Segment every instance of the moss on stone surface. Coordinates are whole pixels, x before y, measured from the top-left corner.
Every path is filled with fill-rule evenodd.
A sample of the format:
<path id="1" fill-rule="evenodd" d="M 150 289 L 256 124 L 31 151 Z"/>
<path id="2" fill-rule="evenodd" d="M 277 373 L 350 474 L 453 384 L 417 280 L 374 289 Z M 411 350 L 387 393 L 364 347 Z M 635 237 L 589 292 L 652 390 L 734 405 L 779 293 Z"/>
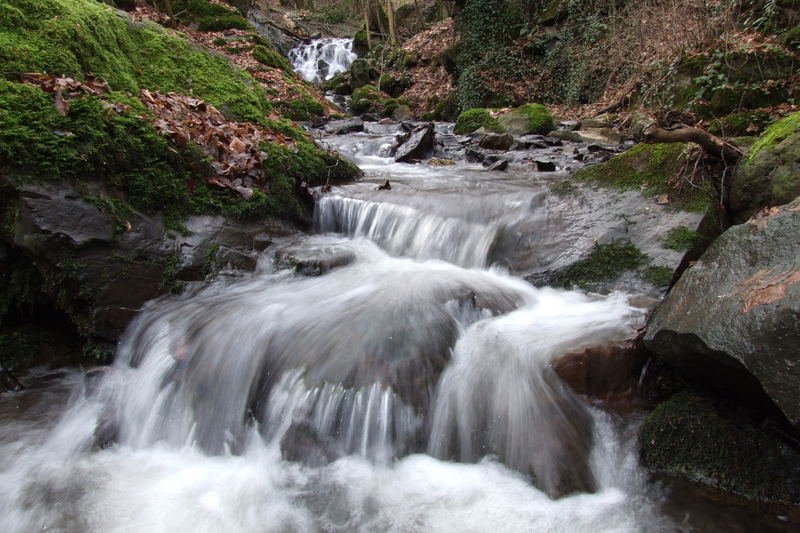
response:
<path id="1" fill-rule="evenodd" d="M 365 113 L 371 111 L 378 111 L 383 108 L 384 101 L 379 90 L 372 85 L 368 84 L 358 88 L 353 91 L 350 106 L 353 113 L 358 114 Z"/>
<path id="2" fill-rule="evenodd" d="M 92 0 L 9 0 L 0 20 L 0 74 L 8 80 L 26 72 L 41 72 L 84 80 L 89 72 L 107 81 L 112 89 L 137 94 L 141 87 L 194 95 L 205 99 L 230 116 L 241 120 L 256 121 L 269 112 L 271 107 L 258 83 L 246 73 L 232 67 L 224 57 L 204 52 L 153 23 L 136 23 L 107 6 Z M 24 24 L 7 14 L 13 10 L 25 14 Z"/>
<path id="3" fill-rule="evenodd" d="M 665 472 L 736 493 L 755 500 L 770 500 L 797 503 L 800 496 L 800 487 L 796 482 L 800 477 L 800 455 L 776 438 L 758 429 L 743 410 L 733 407 L 717 405 L 708 398 L 689 392 L 682 392 L 655 408 L 638 432 L 642 462 L 651 469 Z"/>
<path id="4" fill-rule="evenodd" d="M 497 119 L 491 116 L 490 109 L 482 108 L 475 108 L 464 112 L 459 115 L 456 121 L 453 133 L 461 135 L 471 133 L 481 128 L 484 128 L 490 131 L 500 132 L 504 131 Z"/>
<path id="5" fill-rule="evenodd" d="M 796 134 L 800 129 L 800 112 L 791 115 L 777 122 L 768 128 L 757 142 L 755 142 L 749 151 L 744 161 L 745 165 L 752 162 L 762 150 L 770 150 L 774 149 L 776 145 L 780 143 L 790 136 Z"/>
<path id="6" fill-rule="evenodd" d="M 587 258 L 575 263 L 563 270 L 556 273 L 553 277 L 552 285 L 559 287 L 579 287 L 585 289 L 595 287 L 606 281 L 613 280 L 625 271 L 634 270 L 646 264 L 649 260 L 647 255 L 642 252 L 628 240 L 616 240 L 609 243 L 595 243 L 594 248 Z"/>
<path id="7" fill-rule="evenodd" d="M 549 110 L 544 106 L 540 104 L 526 104 L 500 116 L 498 120 L 502 127 L 512 133 L 519 134 L 538 134 L 545 135 L 555 129 L 554 119 Z"/>
<path id="8" fill-rule="evenodd" d="M 260 45 L 255 47 L 252 53 L 253 58 L 265 65 L 270 67 L 279 69 L 287 73 L 292 73 L 293 71 L 287 59 L 276 52 Z"/>
<path id="9" fill-rule="evenodd" d="M 668 232 L 663 242 L 664 247 L 678 251 L 685 251 L 690 249 L 704 240 L 702 236 L 696 232 L 691 230 L 685 226 L 677 226 Z"/>
<path id="10" fill-rule="evenodd" d="M 607 162 L 583 168 L 574 174 L 572 178 L 583 181 L 592 181 L 624 190 L 641 189 L 645 194 L 652 195 L 669 193 L 673 204 L 690 211 L 704 213 L 710 204 L 710 196 L 708 191 L 689 186 L 682 191 L 676 191 L 670 183 L 681 171 L 686 160 L 685 149 L 686 145 L 681 143 L 653 144 L 640 143 L 623 153 L 612 158 Z"/>

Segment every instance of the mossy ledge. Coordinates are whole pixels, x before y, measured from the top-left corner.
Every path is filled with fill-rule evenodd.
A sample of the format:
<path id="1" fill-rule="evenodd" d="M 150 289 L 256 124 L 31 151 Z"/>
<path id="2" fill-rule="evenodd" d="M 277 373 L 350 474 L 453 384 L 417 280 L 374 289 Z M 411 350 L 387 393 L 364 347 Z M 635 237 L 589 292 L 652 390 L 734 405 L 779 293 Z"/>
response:
<path id="1" fill-rule="evenodd" d="M 672 183 L 680 174 L 686 162 L 686 144 L 681 143 L 653 144 L 640 143 L 623 153 L 612 158 L 606 162 L 584 168 L 573 174 L 573 179 L 581 181 L 594 182 L 622 190 L 642 190 L 644 194 L 650 195 L 669 194 L 673 205 L 689 211 L 702 213 L 707 210 L 711 202 L 710 190 L 694 187 L 685 187 L 681 190 L 676 190 Z"/>
<path id="2" fill-rule="evenodd" d="M 454 133 L 461 135 L 471 133 L 481 128 L 484 128 L 490 131 L 500 132 L 504 131 L 497 119 L 491 116 L 491 109 L 481 108 L 475 108 L 463 112 L 457 118 L 454 129 Z"/>
<path id="3" fill-rule="evenodd" d="M 800 488 L 789 481 L 800 473 L 800 454 L 779 439 L 759 428 L 752 414 L 736 406 L 722 404 L 698 393 L 684 391 L 657 406 L 641 427 L 639 433 L 640 452 L 643 464 L 652 469 L 732 492 L 752 500 L 781 502 L 797 504 L 800 500 Z"/>

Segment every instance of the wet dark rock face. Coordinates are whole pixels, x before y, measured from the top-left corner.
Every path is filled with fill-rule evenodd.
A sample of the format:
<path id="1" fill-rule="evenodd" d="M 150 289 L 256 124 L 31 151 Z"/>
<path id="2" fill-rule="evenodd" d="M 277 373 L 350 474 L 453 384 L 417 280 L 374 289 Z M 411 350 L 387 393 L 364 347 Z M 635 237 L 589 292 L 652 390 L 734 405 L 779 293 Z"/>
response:
<path id="1" fill-rule="evenodd" d="M 53 306 L 64 312 L 79 328 L 82 334 L 110 340 L 116 339 L 145 302 L 166 293 L 180 290 L 186 282 L 200 281 L 217 271 L 228 268 L 243 271 L 253 271 L 256 265 L 255 255 L 277 236 L 297 232 L 290 224 L 275 219 L 258 224 L 228 221 L 222 217 L 196 216 L 185 221 L 185 235 L 166 229 L 160 217 L 149 217 L 141 213 L 130 213 L 122 220 L 115 220 L 64 182 L 44 186 L 24 186 L 12 203 L 18 212 L 9 231 L 15 248 L 32 260 L 44 281 L 43 290 L 49 295 Z"/>
<path id="2" fill-rule="evenodd" d="M 645 336 L 646 347 L 663 358 L 688 378 L 727 390 L 744 399 L 753 398 L 763 390 L 793 425 L 800 425 L 800 351 L 796 342 L 800 335 L 800 273 L 797 262 L 800 252 L 800 198 L 773 211 L 771 215 L 752 219 L 745 224 L 731 228 L 715 241 L 695 265 L 686 271 L 656 312 Z"/>

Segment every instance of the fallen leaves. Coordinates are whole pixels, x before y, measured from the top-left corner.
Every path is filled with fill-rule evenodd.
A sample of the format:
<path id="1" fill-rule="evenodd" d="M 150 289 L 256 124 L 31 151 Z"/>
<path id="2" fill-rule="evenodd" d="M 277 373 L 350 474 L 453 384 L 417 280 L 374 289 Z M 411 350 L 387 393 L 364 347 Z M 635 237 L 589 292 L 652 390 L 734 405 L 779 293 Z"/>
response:
<path id="1" fill-rule="evenodd" d="M 111 91 L 106 83 L 94 80 L 90 74 L 87 82 L 81 82 L 70 77 L 59 76 L 55 76 L 39 73 L 25 73 L 18 76 L 21 82 L 41 89 L 54 94 L 54 104 L 56 109 L 60 114 L 65 115 L 69 112 L 69 100 L 85 95 L 89 95 L 98 96 L 107 94 Z"/>
<path id="2" fill-rule="evenodd" d="M 800 281 L 800 271 L 790 270 L 773 275 L 771 270 L 761 270 L 749 279 L 738 284 L 736 293 L 740 294 L 740 299 L 743 303 L 740 312 L 745 314 L 757 306 L 773 303 L 785 297 L 789 286 Z"/>
<path id="3" fill-rule="evenodd" d="M 179 146 L 184 147 L 191 143 L 198 145 L 212 160 L 210 164 L 213 174 L 208 180 L 209 184 L 233 189 L 248 200 L 254 193 L 254 187 L 268 192 L 268 178 L 262 168 L 268 154 L 260 148 L 263 142 L 277 143 L 285 146 L 290 143 L 283 134 L 269 130 L 257 124 L 229 121 L 214 107 L 200 99 L 173 93 L 163 94 L 142 89 L 139 97 L 153 115 L 150 120 L 160 133 L 169 137 Z"/>

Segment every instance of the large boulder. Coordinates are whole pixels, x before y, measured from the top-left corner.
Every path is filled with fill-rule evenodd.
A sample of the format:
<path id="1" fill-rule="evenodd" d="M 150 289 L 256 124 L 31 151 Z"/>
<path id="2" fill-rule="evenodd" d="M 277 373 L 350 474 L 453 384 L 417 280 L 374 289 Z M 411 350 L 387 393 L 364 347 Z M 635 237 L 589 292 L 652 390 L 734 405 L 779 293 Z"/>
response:
<path id="1" fill-rule="evenodd" d="M 732 227 L 714 242 L 695 265 L 687 270 L 655 313 L 644 339 L 648 349 L 662 357 L 689 379 L 730 390 L 742 398 L 757 399 L 764 392 L 794 425 L 800 425 L 800 285 L 800 238 L 800 197 L 791 203 L 755 217 L 745 224 Z"/>
<path id="2" fill-rule="evenodd" d="M 740 223 L 748 219 L 762 207 L 786 204 L 800 194 L 800 113 L 795 113 L 771 126 L 753 146 L 747 156 L 741 161 L 736 170 L 730 192 L 730 207 L 734 214 L 734 222 Z"/>
<path id="3" fill-rule="evenodd" d="M 479 145 L 481 148 L 493 150 L 502 150 L 504 151 L 510 149 L 514 142 L 514 137 L 509 133 L 503 133 L 501 134 L 490 134 L 483 137 L 480 141 Z"/>

